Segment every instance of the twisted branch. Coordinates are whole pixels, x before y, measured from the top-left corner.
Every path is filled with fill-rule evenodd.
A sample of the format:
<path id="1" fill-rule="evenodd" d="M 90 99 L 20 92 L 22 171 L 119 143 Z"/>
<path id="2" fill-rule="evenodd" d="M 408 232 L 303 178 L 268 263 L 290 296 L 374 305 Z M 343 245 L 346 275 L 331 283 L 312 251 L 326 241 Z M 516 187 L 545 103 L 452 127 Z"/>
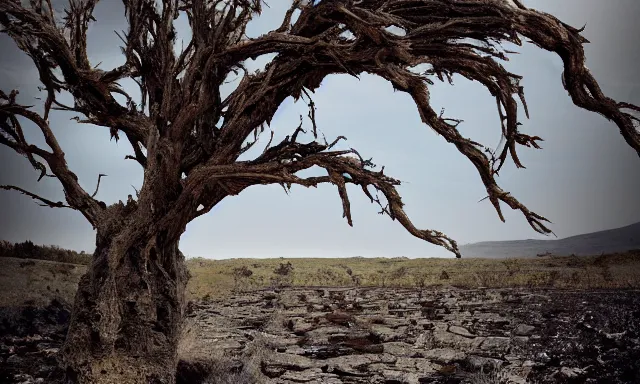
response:
<path id="1" fill-rule="evenodd" d="M 48 199 L 41 197 L 38 195 L 16 186 L 10 185 L 0 185 L 0 189 L 7 190 L 14 190 L 32 198 L 33 199 L 40 202 L 38 205 L 42 206 L 46 206 L 54 208 L 72 208 L 71 206 L 67 205 L 62 202 L 54 202 Z"/>
<path id="2" fill-rule="evenodd" d="M 248 23 L 261 12 L 261 0 L 124 0 L 129 30 L 120 33 L 125 64 L 102 72 L 87 57 L 86 34 L 97 0 L 71 0 L 63 24 L 57 24 L 49 1 L 33 0 L 28 7 L 17 1 L 0 1 L 0 24 L 36 65 L 47 94 L 43 119 L 15 103 L 15 94 L 2 96 L 0 108 L 0 143 L 25 156 L 45 176 L 50 172 L 62 181 L 69 205 L 82 211 L 94 223 L 100 211 L 97 201 L 79 188 L 48 125 L 49 110 L 60 109 L 85 115 L 79 121 L 107 127 L 116 141 L 123 132 L 135 151 L 126 158 L 135 160 L 145 168 L 145 181 L 139 195 L 139 209 L 161 220 L 152 230 L 167 226 L 168 237 L 180 235 L 189 221 L 207 212 L 227 196 L 237 194 L 253 184 L 312 185 L 329 182 L 337 186 L 347 223 L 353 223 L 345 184 L 357 184 L 372 201 L 415 236 L 458 253 L 456 243 L 439 232 L 418 230 L 407 217 L 395 188 L 400 182 L 372 170 L 372 160 L 364 160 L 356 150 L 341 151 L 331 150 L 343 136 L 331 143 L 297 142 L 306 131 L 302 124 L 284 141 L 272 147 L 273 128 L 267 149 L 251 162 L 239 162 L 237 158 L 251 148 L 286 98 L 306 99 L 311 130 L 317 140 L 316 108 L 310 94 L 330 75 L 371 73 L 389 81 L 395 89 L 410 94 L 423 121 L 473 163 L 501 220 L 501 203 L 521 212 L 534 230 L 550 234 L 545 217 L 533 212 L 497 185 L 496 177 L 509 156 L 517 167 L 524 167 L 517 152 L 521 146 L 539 149 L 542 138 L 520 132 L 519 103 L 529 116 L 520 76 L 508 71 L 500 64 L 511 54 L 500 45 L 504 42 L 521 45 L 523 37 L 545 50 L 556 53 L 564 62 L 563 83 L 575 105 L 600 114 L 614 122 L 630 147 L 640 154 L 640 134 L 637 129 L 639 106 L 606 98 L 586 66 L 581 31 L 550 15 L 529 9 L 516 0 L 325 0 L 318 2 L 293 1 L 278 29 L 250 40 L 245 34 Z M 456 74 L 481 83 L 495 97 L 504 147 L 493 150 L 462 136 L 457 127 L 463 122 L 435 113 L 430 103 L 428 86 L 437 79 L 451 82 Z M 51 152 L 26 143 L 16 116 L 26 117 L 40 127 Z M 173 22 L 180 13 L 187 14 L 193 37 L 177 54 L 174 50 L 176 32 Z M 277 54 L 264 70 L 248 73 L 243 62 L 265 54 Z M 220 90 L 230 72 L 242 77 L 239 86 L 223 101 Z M 129 77 L 139 85 L 142 98 L 136 102 L 116 82 Z M 299 179 L 295 173 L 315 165 L 326 169 L 327 177 Z M 74 106 L 65 106 L 56 101 L 56 94 L 65 90 L 74 96 Z M 369 186 L 386 197 L 386 206 L 372 196 Z M 419 74 L 414 69 L 426 63 L 431 69 Z M 113 94 L 123 95 L 127 101 L 120 105 Z M 157 206 L 171 207 L 158 212 Z M 300 16 L 292 23 L 295 11 Z"/>

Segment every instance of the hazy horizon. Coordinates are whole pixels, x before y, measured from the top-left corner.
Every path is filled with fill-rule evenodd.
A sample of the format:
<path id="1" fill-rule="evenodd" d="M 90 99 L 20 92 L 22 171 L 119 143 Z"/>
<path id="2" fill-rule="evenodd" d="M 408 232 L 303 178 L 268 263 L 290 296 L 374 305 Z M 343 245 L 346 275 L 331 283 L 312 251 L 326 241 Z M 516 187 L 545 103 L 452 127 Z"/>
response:
<path id="1" fill-rule="evenodd" d="M 521 118 L 523 132 L 543 137 L 542 150 L 520 148 L 519 155 L 527 169 L 517 170 L 509 160 L 497 180 L 500 185 L 534 211 L 552 220 L 551 229 L 561 238 L 627 226 L 640 221 L 640 157 L 624 140 L 613 122 L 573 105 L 561 82 L 562 62 L 558 56 L 525 43 L 504 67 L 522 76 L 531 119 Z M 487 195 L 475 169 L 463 155 L 421 122 L 414 104 L 407 95 L 393 91 L 389 83 L 370 75 L 362 75 L 360 81 L 348 76 L 330 76 L 315 93 L 318 127 L 329 140 L 343 134 L 349 139 L 341 148 L 353 147 L 376 164 L 385 165 L 385 173 L 404 181 L 398 189 L 403 197 L 407 214 L 419 228 L 440 230 L 462 244 L 501 240 L 547 239 L 532 230 L 522 215 L 503 206 L 506 222 L 502 224 L 489 201 L 477 202 Z M 358 188 L 349 188 L 354 227 L 350 228 L 342 217 L 342 207 L 334 185 L 322 185 L 316 189 L 294 186 L 289 196 L 278 186 L 256 186 L 223 201 L 208 214 L 189 225 L 179 244 L 185 255 L 215 258 L 314 257 L 453 257 L 449 252 L 411 236 L 400 224 L 378 214 L 379 207 L 371 204 Z M 527 6 L 549 12 L 572 26 L 587 25 L 583 35 L 592 43 L 585 45 L 587 64 L 607 96 L 640 105 L 640 83 L 636 68 L 640 58 L 640 46 L 632 40 L 638 28 L 634 15 L 640 14 L 640 2 L 632 0 L 605 2 L 597 0 L 525 0 Z M 122 159 L 132 151 L 127 140 L 109 141 L 109 129 L 70 122 L 71 113 L 53 113 L 50 123 L 67 155 L 67 161 L 85 189 L 93 192 L 99 172 L 109 175 L 103 178 L 97 198 L 109 204 L 126 199 L 142 182 L 142 169 L 134 162 Z M 0 239 L 18 242 L 26 240 L 90 252 L 94 250 L 95 233 L 79 212 L 39 207 L 31 199 L 16 192 L 0 191 Z M 445 116 L 465 120 L 459 127 L 461 133 L 495 149 L 501 135 L 495 101 L 484 87 L 456 75 L 453 86 L 437 82 L 430 89 L 434 110 L 445 108 Z M 113 31 L 127 29 L 121 2 L 103 1 L 96 8 L 96 22 L 88 31 L 90 63 L 106 70 L 123 63 L 119 49 L 120 41 Z M 14 88 L 20 89 L 19 102 L 41 109 L 36 68 L 6 35 L 0 35 L 0 88 L 6 92 Z M 23 157 L 0 145 L 0 159 L 3 163 L 0 184 L 14 184 L 56 201 L 65 199 L 58 182 L 47 178 L 37 183 L 38 174 Z M 299 123 L 299 115 L 307 113 L 305 102 L 293 103 L 289 97 L 273 117 L 274 142 L 291 133 Z M 269 2 L 262 16 L 250 23 L 248 34 L 254 37 L 277 27 L 290 1 Z M 180 39 L 190 37 L 183 17 L 176 20 Z M 266 134 L 244 158 L 261 151 L 268 139 Z M 34 129 L 25 133 L 36 144 L 44 142 Z M 268 57 L 247 64 L 250 69 L 261 67 Z"/>

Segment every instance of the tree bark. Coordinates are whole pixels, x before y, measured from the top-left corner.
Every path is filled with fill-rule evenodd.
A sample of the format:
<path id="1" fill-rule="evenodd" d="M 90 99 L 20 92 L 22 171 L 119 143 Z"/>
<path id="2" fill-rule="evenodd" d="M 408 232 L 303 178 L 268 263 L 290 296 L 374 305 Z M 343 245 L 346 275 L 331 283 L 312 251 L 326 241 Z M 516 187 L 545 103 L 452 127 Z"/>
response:
<path id="1" fill-rule="evenodd" d="M 113 242 L 113 236 L 106 237 L 98 235 L 97 248 L 90 268 L 80 281 L 67 338 L 62 349 L 62 361 L 66 371 L 67 382 L 83 384 L 129 384 L 138 383 L 171 384 L 175 382 L 178 338 L 185 305 L 185 291 L 188 275 L 184 260 L 176 242 L 159 246 L 157 239 L 144 239 L 123 251 Z"/>

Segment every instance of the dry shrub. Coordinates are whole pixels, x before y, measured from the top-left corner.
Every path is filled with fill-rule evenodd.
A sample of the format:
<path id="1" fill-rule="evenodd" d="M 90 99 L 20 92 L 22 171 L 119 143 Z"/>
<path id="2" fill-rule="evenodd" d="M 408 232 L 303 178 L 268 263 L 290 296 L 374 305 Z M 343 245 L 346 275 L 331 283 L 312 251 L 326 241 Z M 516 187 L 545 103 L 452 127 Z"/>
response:
<path id="1" fill-rule="evenodd" d="M 246 346 L 242 354 L 235 357 L 231 357 L 221 350 L 216 350 L 211 356 L 207 366 L 209 371 L 201 384 L 257 384 L 266 382 L 266 377 L 262 374 L 261 365 L 268 355 L 272 350 L 266 340 L 258 336 Z"/>
<path id="2" fill-rule="evenodd" d="M 481 368 L 480 371 L 475 373 L 470 376 L 469 384 L 506 384 L 510 383 L 508 376 L 502 371 L 495 367 L 487 369 Z"/>
<path id="3" fill-rule="evenodd" d="M 391 279 L 396 280 L 400 280 L 405 277 L 408 273 L 409 271 L 407 267 L 403 266 L 401 266 L 392 271 L 390 275 Z"/>
<path id="4" fill-rule="evenodd" d="M 275 310 L 270 316 L 262 327 L 263 331 L 272 333 L 276 334 L 282 331 L 288 327 L 287 323 L 288 318 L 279 310 Z"/>
<path id="5" fill-rule="evenodd" d="M 71 264 L 64 264 L 60 263 L 62 264 L 55 264 L 50 267 L 50 271 L 53 275 L 55 277 L 59 274 L 61 275 L 68 276 L 71 272 L 73 270 L 76 268 L 75 265 Z"/>
<path id="6" fill-rule="evenodd" d="M 487 287 L 491 288 L 500 286 L 503 282 L 504 278 L 496 271 L 492 273 L 483 273 L 475 272 L 474 277 L 476 281 L 476 285 L 482 287 Z"/>
<path id="7" fill-rule="evenodd" d="M 235 290 L 243 291 L 243 287 L 247 286 L 247 280 L 253 275 L 253 271 L 244 265 L 233 269 L 234 289 Z"/>
<path id="8" fill-rule="evenodd" d="M 272 286 L 277 287 L 289 287 L 293 285 L 293 274 L 294 268 L 290 261 L 286 263 L 280 263 L 278 267 L 272 271 L 277 276 L 273 276 L 271 279 Z"/>
<path id="9" fill-rule="evenodd" d="M 502 261 L 502 262 L 506 269 L 509 276 L 512 276 L 517 273 L 521 270 L 518 260 L 514 259 L 507 259 Z"/>
<path id="10" fill-rule="evenodd" d="M 199 328 L 194 318 L 186 318 L 183 322 L 180 338 L 178 345 L 177 352 L 180 359 L 189 360 L 195 359 L 197 354 L 198 354 L 197 347 L 198 334 Z"/>
<path id="11" fill-rule="evenodd" d="M 176 374 L 176 384 L 252 384 L 264 382 L 264 377 L 261 372 L 261 363 L 270 351 L 268 344 L 263 337 L 257 336 L 247 345 L 242 353 L 236 356 L 232 356 L 227 352 L 221 349 L 203 351 L 198 348 L 198 325 L 194 319 L 187 319 L 184 324 L 180 342 L 178 346 L 178 353 L 180 360 Z"/>
<path id="12" fill-rule="evenodd" d="M 191 361 L 181 360 L 178 365 L 176 376 L 176 384 L 252 384 L 260 382 L 259 377 L 254 376 L 254 372 L 246 368 L 242 361 L 223 355 L 220 351 L 209 359 L 205 360 Z"/>
<path id="13" fill-rule="evenodd" d="M 424 273 L 417 272 L 413 274 L 414 287 L 419 288 L 424 288 L 426 285 L 427 275 L 428 274 Z"/>

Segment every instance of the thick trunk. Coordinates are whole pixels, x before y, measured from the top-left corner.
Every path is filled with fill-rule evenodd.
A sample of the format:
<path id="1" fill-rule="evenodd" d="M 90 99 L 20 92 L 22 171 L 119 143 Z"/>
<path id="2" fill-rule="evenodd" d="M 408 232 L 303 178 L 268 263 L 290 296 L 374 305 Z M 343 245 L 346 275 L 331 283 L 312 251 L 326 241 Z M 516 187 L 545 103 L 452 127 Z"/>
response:
<path id="1" fill-rule="evenodd" d="M 85 384 L 174 383 L 177 360 L 177 343 L 185 302 L 184 296 L 188 273 L 177 243 L 159 246 L 156 239 L 145 239 L 123 252 L 109 240 L 99 240 L 91 267 L 80 281 L 67 339 L 62 349 L 62 359 L 69 382 Z"/>

